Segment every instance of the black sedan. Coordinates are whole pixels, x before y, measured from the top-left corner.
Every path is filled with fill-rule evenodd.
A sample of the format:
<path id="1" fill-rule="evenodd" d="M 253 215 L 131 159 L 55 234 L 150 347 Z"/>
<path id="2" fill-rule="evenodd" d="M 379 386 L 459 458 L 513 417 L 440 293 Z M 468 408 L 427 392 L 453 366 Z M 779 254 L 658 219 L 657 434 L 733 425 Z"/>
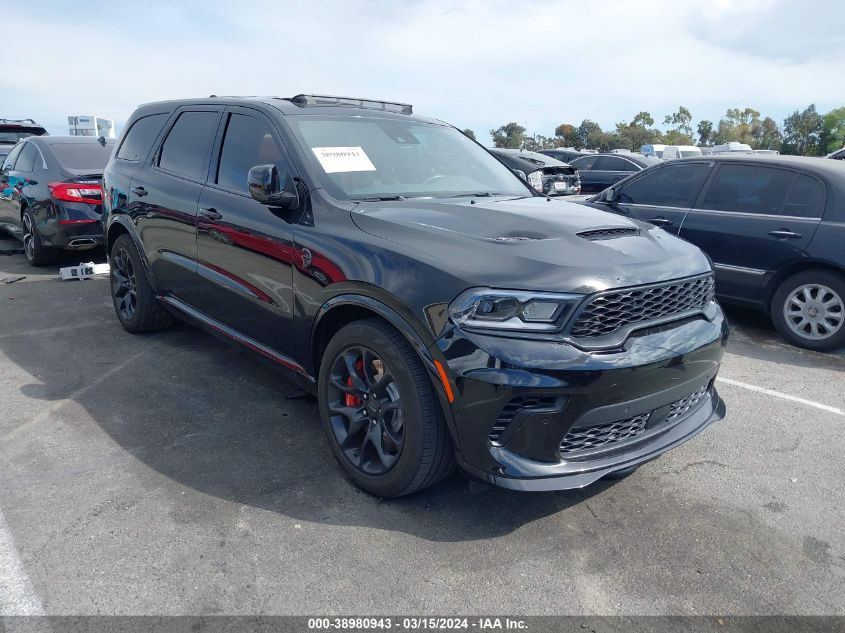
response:
<path id="1" fill-rule="evenodd" d="M 781 335 L 795 345 L 823 352 L 845 346 L 845 249 L 845 162 L 812 158 L 742 154 L 665 162 L 588 199 L 585 204 L 654 224 L 697 245 L 714 260 L 717 296 L 724 301 L 757 307 L 770 316 Z"/>
<path id="2" fill-rule="evenodd" d="M 590 153 L 577 150 L 573 148 L 555 148 L 551 149 L 538 150 L 539 153 L 549 156 L 563 162 L 569 163 L 582 156 L 591 154 Z"/>
<path id="3" fill-rule="evenodd" d="M 497 149 L 490 150 L 497 158 L 540 193 L 551 196 L 575 195 L 581 193 L 581 183 L 575 168 L 563 162 L 537 152 L 513 149 Z"/>
<path id="4" fill-rule="evenodd" d="M 102 174 L 111 154 L 114 140 L 98 140 L 92 137 L 33 136 L 20 141 L 4 159 L 0 171 L 0 227 L 23 241 L 27 259 L 35 266 L 46 265 L 55 260 L 59 250 L 88 250 L 102 245 L 101 215 L 102 211 Z"/>
<path id="5" fill-rule="evenodd" d="M 581 182 L 582 193 L 595 193 L 603 190 L 621 180 L 648 167 L 661 163 L 660 159 L 632 153 L 628 154 L 618 154 L 602 153 L 582 156 L 572 161 L 571 165 L 578 170 Z"/>

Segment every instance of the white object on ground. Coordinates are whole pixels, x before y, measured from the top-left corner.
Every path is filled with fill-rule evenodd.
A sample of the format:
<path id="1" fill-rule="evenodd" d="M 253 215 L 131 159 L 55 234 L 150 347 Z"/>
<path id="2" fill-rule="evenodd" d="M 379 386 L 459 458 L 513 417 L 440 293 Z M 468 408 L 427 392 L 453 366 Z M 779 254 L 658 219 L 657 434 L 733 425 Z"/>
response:
<path id="1" fill-rule="evenodd" d="M 83 279 L 87 279 L 98 274 L 105 274 L 109 272 L 110 268 L 108 263 L 96 264 L 92 262 L 80 263 L 78 266 L 64 267 L 60 269 L 59 273 L 62 280 Z"/>

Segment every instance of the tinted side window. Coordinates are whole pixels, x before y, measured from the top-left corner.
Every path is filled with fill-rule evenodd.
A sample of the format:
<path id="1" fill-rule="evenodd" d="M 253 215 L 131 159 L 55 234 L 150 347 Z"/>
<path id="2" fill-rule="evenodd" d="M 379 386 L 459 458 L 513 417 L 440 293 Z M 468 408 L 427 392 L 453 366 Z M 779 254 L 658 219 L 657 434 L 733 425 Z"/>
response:
<path id="1" fill-rule="evenodd" d="M 207 171 L 210 147 L 216 130 L 219 114 L 216 112 L 200 111 L 181 113 L 170 131 L 162 146 L 158 164 L 161 168 L 192 179 L 204 181 Z"/>
<path id="2" fill-rule="evenodd" d="M 594 169 L 606 171 L 629 171 L 631 172 L 638 171 L 637 167 L 629 161 L 621 158 L 610 156 L 602 156 Z"/>
<path id="3" fill-rule="evenodd" d="M 763 166 L 736 164 L 721 164 L 702 204 L 705 209 L 764 214 L 781 214 L 786 196 L 796 178 L 796 174 L 790 171 Z"/>
<path id="4" fill-rule="evenodd" d="M 824 185 L 816 179 L 804 174 L 800 174 L 791 189 L 785 201 L 782 211 L 783 215 L 817 218 L 822 217 L 826 200 L 826 191 Z"/>
<path id="5" fill-rule="evenodd" d="M 686 163 L 684 164 L 675 164 L 655 169 L 647 172 L 620 190 L 619 202 L 623 203 L 675 207 L 690 207 L 693 201 L 709 171 L 709 166 L 704 163 Z"/>
<path id="6" fill-rule="evenodd" d="M 597 161 L 599 157 L 595 156 L 586 156 L 574 160 L 571 164 L 579 170 L 592 170 Z"/>
<path id="7" fill-rule="evenodd" d="M 38 156 L 38 149 L 31 143 L 26 143 L 23 148 L 18 159 L 15 164 L 15 170 L 17 171 L 32 172 L 36 159 Z"/>
<path id="8" fill-rule="evenodd" d="M 134 122 L 124 139 L 117 154 L 117 158 L 134 161 L 140 160 L 146 155 L 150 148 L 154 139 L 160 131 L 168 116 L 167 114 L 156 114 L 141 118 Z"/>
<path id="9" fill-rule="evenodd" d="M 254 117 L 238 114 L 231 114 L 228 122 L 220 157 L 216 181 L 221 186 L 246 193 L 248 172 L 251 167 L 258 165 L 273 164 L 277 166 L 282 183 L 287 171 L 287 166 L 282 149 L 273 137 L 270 127 L 267 123 Z"/>
<path id="10" fill-rule="evenodd" d="M 12 150 L 7 156 L 3 162 L 2 167 L 3 170 L 11 170 L 13 167 L 18 156 L 23 148 L 23 145 L 20 144 L 15 146 Z"/>

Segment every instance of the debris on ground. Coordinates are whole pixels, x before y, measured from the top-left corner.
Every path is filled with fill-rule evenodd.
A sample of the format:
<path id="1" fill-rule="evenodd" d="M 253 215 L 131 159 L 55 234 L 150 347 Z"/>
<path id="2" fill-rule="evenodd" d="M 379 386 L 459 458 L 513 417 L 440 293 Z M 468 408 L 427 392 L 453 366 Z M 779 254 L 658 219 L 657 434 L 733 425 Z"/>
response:
<path id="1" fill-rule="evenodd" d="M 59 273 L 62 280 L 66 280 L 79 279 L 79 280 L 88 279 L 98 274 L 105 274 L 109 272 L 110 268 L 108 263 L 96 264 L 92 262 L 80 263 L 78 266 L 64 267 L 60 269 Z"/>
<path id="2" fill-rule="evenodd" d="M 22 280 L 26 278 L 25 276 L 20 276 L 16 277 L 8 277 L 1 279 L 0 278 L 0 283 L 5 284 L 10 284 Z"/>

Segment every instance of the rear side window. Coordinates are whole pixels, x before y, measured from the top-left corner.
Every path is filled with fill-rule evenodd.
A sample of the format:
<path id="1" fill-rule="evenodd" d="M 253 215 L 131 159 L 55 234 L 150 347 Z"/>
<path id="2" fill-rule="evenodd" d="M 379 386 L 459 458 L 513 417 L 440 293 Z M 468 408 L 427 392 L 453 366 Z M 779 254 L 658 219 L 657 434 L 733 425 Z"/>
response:
<path id="1" fill-rule="evenodd" d="M 583 157 L 573 160 L 571 164 L 579 170 L 591 170 L 594 166 L 598 159 L 598 157 L 594 156 L 587 157 Z"/>
<path id="2" fill-rule="evenodd" d="M 24 148 L 22 149 L 18 159 L 15 164 L 15 170 L 17 171 L 32 172 L 36 159 L 38 156 L 38 149 L 31 143 L 25 143 Z"/>
<path id="3" fill-rule="evenodd" d="M 160 168 L 191 179 L 204 181 L 207 171 L 210 147 L 217 128 L 219 113 L 211 111 L 190 111 L 181 113 L 169 133 L 162 146 L 158 164 Z"/>
<path id="4" fill-rule="evenodd" d="M 247 183 L 249 169 L 253 166 L 271 164 L 276 165 L 283 182 L 287 169 L 287 164 L 282 149 L 273 136 L 270 127 L 266 122 L 250 116 L 238 114 L 231 114 L 227 126 L 221 153 L 216 182 L 223 187 L 244 193 L 248 192 Z"/>
<path id="5" fill-rule="evenodd" d="M 797 177 L 796 172 L 764 166 L 736 164 L 738 165 L 722 164 L 715 177 L 702 204 L 707 209 L 762 214 L 788 214 L 783 211 L 785 199 Z"/>
<path id="6" fill-rule="evenodd" d="M 156 114 L 141 118 L 134 122 L 123 141 L 116 156 L 118 158 L 133 161 L 141 160 L 146 155 L 168 116 L 167 114 Z"/>
<path id="7" fill-rule="evenodd" d="M 22 144 L 14 147 L 10 153 L 8 154 L 3 162 L 2 167 L 3 170 L 11 170 L 13 167 L 18 156 L 23 148 Z"/>
<path id="8" fill-rule="evenodd" d="M 597 170 L 610 171 L 621 171 L 630 172 L 639 171 L 635 165 L 629 161 L 621 158 L 609 156 L 603 156 L 599 158 L 598 164 L 593 168 Z"/>
<path id="9" fill-rule="evenodd" d="M 709 166 L 704 163 L 678 163 L 648 171 L 629 184 L 622 187 L 619 196 L 619 202 L 625 204 L 637 204 L 685 208 L 691 206 L 694 197 L 698 192 L 709 171 Z"/>
<path id="10" fill-rule="evenodd" d="M 72 143 L 55 143 L 51 145 L 51 150 L 60 164 L 65 167 L 80 170 L 92 170 L 96 171 L 104 169 L 110 157 L 113 148 L 111 144 L 102 145 L 98 142 L 92 143 Z"/>
<path id="11" fill-rule="evenodd" d="M 805 174 L 800 174 L 793 185 L 786 199 L 782 211 L 784 215 L 801 217 L 818 218 L 822 217 L 826 199 L 826 191 L 824 185 L 819 181 Z"/>

